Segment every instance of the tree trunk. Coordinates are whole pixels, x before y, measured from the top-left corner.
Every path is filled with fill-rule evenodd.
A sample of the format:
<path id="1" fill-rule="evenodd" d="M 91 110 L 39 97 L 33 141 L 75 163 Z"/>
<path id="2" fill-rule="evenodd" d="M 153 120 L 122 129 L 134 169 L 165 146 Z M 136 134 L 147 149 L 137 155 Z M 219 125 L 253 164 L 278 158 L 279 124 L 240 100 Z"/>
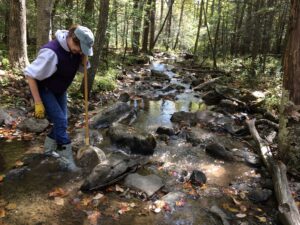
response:
<path id="1" fill-rule="evenodd" d="M 217 68 L 217 49 L 218 43 L 219 31 L 221 19 L 221 1 L 219 0 L 218 3 L 218 18 L 217 25 L 215 33 L 214 41 L 213 52 L 213 68 Z"/>
<path id="2" fill-rule="evenodd" d="M 194 48 L 194 56 L 196 56 L 197 52 L 198 45 L 200 33 L 200 31 L 202 24 L 202 17 L 203 7 L 204 3 L 203 0 L 201 0 L 200 7 L 199 19 L 198 24 L 197 32 Z"/>
<path id="3" fill-rule="evenodd" d="M 66 29 L 69 29 L 73 23 L 73 13 L 74 13 L 73 9 L 74 11 L 73 6 L 73 0 L 66 0 L 65 5 L 66 3 L 66 10 L 67 8 L 66 15 L 67 17 L 65 23 Z"/>
<path id="4" fill-rule="evenodd" d="M 156 14 L 155 16 L 156 8 L 156 0 L 153 0 L 151 5 L 150 14 L 150 39 L 149 48 L 151 52 L 154 46 L 155 30 L 155 18 Z"/>
<path id="5" fill-rule="evenodd" d="M 2 41 L 6 44 L 4 45 L 8 45 L 9 28 L 9 23 L 10 13 L 9 15 L 10 11 L 10 2 L 9 0 L 5 0 L 4 3 L 5 7 L 4 5 L 4 14 L 5 12 L 4 21 L 4 33 Z"/>
<path id="6" fill-rule="evenodd" d="M 150 16 L 151 16 L 150 12 L 151 4 L 152 0 L 147 0 L 147 2 L 145 10 L 144 19 L 143 32 L 143 36 L 142 47 L 141 51 L 143 52 L 147 52 L 148 50 L 149 37 L 150 25 Z"/>
<path id="7" fill-rule="evenodd" d="M 9 25 L 10 23 L 9 30 L 9 57 L 10 63 L 14 68 L 18 68 L 21 69 L 27 65 L 28 63 L 27 51 L 26 30 L 26 9 L 25 0 L 11 0 L 10 3 L 10 18 Z"/>
<path id="8" fill-rule="evenodd" d="M 263 3 L 264 2 L 260 0 L 256 0 L 254 11 L 256 15 L 252 17 L 253 25 L 253 29 L 254 27 L 251 37 L 252 35 L 252 39 L 251 41 L 252 45 L 251 50 L 251 71 L 250 73 L 251 79 L 256 79 L 256 71 L 255 73 L 256 66 L 256 62 L 255 62 L 257 57 L 259 44 L 260 42 L 261 34 L 260 30 L 261 26 L 260 16 L 258 13 L 258 12 L 261 8 L 261 3 Z"/>
<path id="9" fill-rule="evenodd" d="M 94 0 L 86 0 L 85 3 L 84 13 L 82 17 L 82 22 L 81 24 L 90 28 L 91 29 L 92 29 L 94 22 L 93 16 L 94 12 L 94 7 L 95 3 Z"/>
<path id="10" fill-rule="evenodd" d="M 289 171 L 296 170 L 299 174 L 300 170 L 300 149 L 298 144 L 300 140 L 299 121 L 295 121 L 289 118 L 298 111 L 300 103 L 300 43 L 299 39 L 300 33 L 300 4 L 299 0 L 291 0 L 291 6 L 289 26 L 288 35 L 287 45 L 284 57 L 283 64 L 284 73 L 283 82 L 282 100 L 280 110 L 280 121 L 279 144 L 279 155 L 283 161 L 287 164 Z"/>
<path id="11" fill-rule="evenodd" d="M 115 47 L 118 48 L 118 16 L 117 12 L 118 12 L 117 0 L 113 0 L 113 10 L 112 15 L 113 13 L 114 22 L 115 38 Z"/>
<path id="12" fill-rule="evenodd" d="M 163 18 L 164 6 L 164 0 L 161 0 L 160 7 L 161 5 L 160 12 L 160 20 L 159 18 L 160 24 L 159 22 L 160 26 L 161 26 L 163 22 Z"/>
<path id="13" fill-rule="evenodd" d="M 181 29 L 181 25 L 183 20 L 183 16 L 184 8 L 185 0 L 182 0 L 181 8 L 180 12 L 180 16 L 179 21 L 178 29 L 176 37 L 175 43 L 173 47 L 173 50 L 175 50 L 177 46 L 179 41 L 179 37 Z"/>
<path id="14" fill-rule="evenodd" d="M 153 47 L 154 49 L 155 44 L 156 44 L 159 37 L 161 33 L 162 32 L 165 25 L 168 17 L 171 11 L 171 8 L 169 8 L 168 12 L 161 27 L 156 36 L 154 40 Z M 172 5 L 174 2 L 173 0 Z"/>
<path id="15" fill-rule="evenodd" d="M 100 9 L 98 21 L 97 30 L 95 37 L 94 48 L 94 55 L 91 59 L 91 68 L 89 69 L 88 80 L 88 92 L 90 96 L 90 92 L 93 85 L 94 79 L 100 64 L 100 61 L 103 48 L 106 38 L 106 33 L 108 21 L 109 9 L 109 0 L 100 0 Z M 81 90 L 83 91 L 84 84 L 84 80 L 83 78 L 81 85 Z"/>
<path id="16" fill-rule="evenodd" d="M 165 46 L 167 51 L 169 50 L 170 43 L 171 33 L 172 20 L 173 2 L 176 0 L 168 0 L 168 5 L 169 9 L 167 22 L 166 29 L 166 35 L 167 37 L 165 42 Z"/>
<path id="17" fill-rule="evenodd" d="M 140 42 L 140 36 L 142 17 L 143 1 L 138 0 L 134 0 L 133 5 L 133 10 L 132 15 L 133 19 L 132 32 L 132 46 L 133 54 L 138 54 L 139 50 Z"/>
<path id="18" fill-rule="evenodd" d="M 253 14 L 252 16 L 253 7 L 252 0 L 247 2 L 246 17 L 244 28 L 242 32 L 242 37 L 240 49 L 240 53 L 243 55 L 250 52 L 251 48 L 251 44 L 253 27 L 253 22 L 252 24 L 253 18 L 252 20 Z"/>
<path id="19" fill-rule="evenodd" d="M 44 0 L 42 1 L 37 1 L 37 28 L 39 28 L 39 30 L 36 34 L 37 43 L 36 44 L 37 51 L 39 51 L 40 47 L 45 44 L 49 42 L 49 40 L 51 40 L 51 33 L 52 28 L 51 19 L 51 15 L 54 2 L 54 0 Z"/>

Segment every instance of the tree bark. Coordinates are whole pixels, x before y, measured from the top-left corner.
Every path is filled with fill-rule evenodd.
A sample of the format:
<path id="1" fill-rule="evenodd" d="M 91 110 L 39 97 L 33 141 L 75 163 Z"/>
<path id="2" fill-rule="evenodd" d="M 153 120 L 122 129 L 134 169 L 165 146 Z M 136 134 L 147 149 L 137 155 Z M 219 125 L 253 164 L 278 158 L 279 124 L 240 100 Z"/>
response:
<path id="1" fill-rule="evenodd" d="M 100 3 L 100 9 L 97 28 L 94 45 L 94 55 L 91 60 L 91 68 L 89 69 L 88 80 L 88 92 L 90 96 L 91 89 L 93 85 L 94 79 L 100 64 L 101 55 L 103 50 L 103 48 L 106 38 L 106 32 L 108 23 L 109 5 L 109 0 L 101 0 Z M 83 78 L 81 85 L 81 89 L 83 92 L 84 86 L 84 80 Z"/>
<path id="2" fill-rule="evenodd" d="M 36 46 L 37 51 L 39 51 L 40 47 L 45 44 L 51 40 L 52 27 L 51 20 L 51 15 L 54 3 L 54 0 L 44 0 L 42 1 L 37 1 L 37 28 L 39 28 L 39 32 L 36 32 L 36 37 L 37 41 Z"/>
<path id="3" fill-rule="evenodd" d="M 195 57 L 197 53 L 197 51 L 198 45 L 200 33 L 200 31 L 202 24 L 202 17 L 203 7 L 204 3 L 203 0 L 201 0 L 200 7 L 199 19 L 198 24 L 197 33 L 194 47 L 194 51 L 193 53 Z"/>
<path id="4" fill-rule="evenodd" d="M 10 23 L 9 30 L 9 60 L 12 67 L 21 69 L 25 67 L 28 63 L 27 49 L 26 32 L 26 9 L 25 0 L 11 0 L 10 3 L 10 18 L 9 25 Z"/>
<path id="5" fill-rule="evenodd" d="M 166 30 L 166 37 L 165 46 L 167 51 L 169 50 L 170 44 L 171 33 L 172 19 L 173 4 L 175 0 L 168 0 L 167 3 L 167 4 L 169 8 L 167 21 Z"/>
<path id="6" fill-rule="evenodd" d="M 94 16 L 94 7 L 95 3 L 94 0 L 86 0 L 85 3 L 84 13 L 82 17 L 82 25 L 86 26 L 90 28 L 92 28 L 92 27 L 94 23 L 93 14 Z"/>
<path id="7" fill-rule="evenodd" d="M 163 30 L 164 27 L 166 22 L 171 10 L 171 8 L 169 8 L 168 12 L 161 27 L 156 36 L 154 40 L 153 47 L 153 49 L 155 45 L 159 37 L 159 36 Z M 172 5 L 174 2 L 173 0 Z"/>
<path id="8" fill-rule="evenodd" d="M 181 29 L 181 25 L 183 20 L 183 16 L 184 8 L 185 0 L 182 0 L 181 8 L 180 12 L 180 16 L 179 20 L 178 29 L 176 37 L 175 43 L 173 47 L 173 50 L 175 50 L 177 46 L 179 41 L 179 37 Z"/>
<path id="9" fill-rule="evenodd" d="M 156 0 L 153 0 L 151 5 L 150 14 L 150 35 L 149 48 L 151 52 L 154 46 L 153 43 L 154 45 L 155 31 L 155 20 L 156 14 L 155 16 L 156 8 Z"/>
<path id="10" fill-rule="evenodd" d="M 151 17 L 150 11 L 152 0 L 147 0 L 147 4 L 146 4 L 144 17 L 143 34 L 142 47 L 141 51 L 143 52 L 147 52 L 148 50 L 149 40 L 150 22 L 150 15 Z"/>
<path id="11" fill-rule="evenodd" d="M 66 15 L 67 17 L 65 23 L 66 29 L 69 29 L 73 23 L 73 0 L 66 0 L 65 5 L 66 3 Z"/>
<path id="12" fill-rule="evenodd" d="M 132 46 L 133 54 L 138 54 L 139 50 L 140 43 L 140 39 L 141 27 L 142 17 L 143 1 L 138 0 L 134 0 L 133 3 L 133 10 L 132 15 L 133 19 L 132 32 Z"/>

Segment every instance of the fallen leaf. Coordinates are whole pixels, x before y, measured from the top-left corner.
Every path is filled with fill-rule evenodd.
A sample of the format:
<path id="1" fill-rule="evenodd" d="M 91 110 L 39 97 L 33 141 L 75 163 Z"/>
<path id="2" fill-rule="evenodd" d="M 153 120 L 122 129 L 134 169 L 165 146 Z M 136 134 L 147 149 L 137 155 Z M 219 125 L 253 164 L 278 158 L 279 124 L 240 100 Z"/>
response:
<path id="1" fill-rule="evenodd" d="M 241 205 L 241 202 L 236 199 L 235 198 L 231 196 L 232 199 L 235 204 L 239 206 Z"/>
<path id="2" fill-rule="evenodd" d="M 243 205 L 241 205 L 240 208 L 241 212 L 246 212 L 247 211 L 247 207 Z"/>
<path id="3" fill-rule="evenodd" d="M 91 197 L 85 197 L 81 200 L 81 204 L 85 206 L 89 205 L 91 203 L 92 199 Z"/>
<path id="4" fill-rule="evenodd" d="M 125 190 L 118 185 L 116 185 L 115 188 L 117 192 L 119 192 L 123 193 L 124 191 Z"/>
<path id="5" fill-rule="evenodd" d="M 254 216 L 260 221 L 258 222 L 264 223 L 268 222 L 267 221 L 266 217 Z"/>
<path id="6" fill-rule="evenodd" d="M 100 218 L 101 214 L 99 211 L 93 211 L 89 216 L 88 214 L 88 219 L 91 225 L 97 225 L 98 218 Z"/>
<path id="7" fill-rule="evenodd" d="M 4 182 L 3 181 L 5 177 L 5 175 L 0 175 L 0 182 Z"/>
<path id="8" fill-rule="evenodd" d="M 185 203 L 184 199 L 180 199 L 180 200 L 175 202 L 175 205 L 179 207 L 180 207 L 184 206 L 186 202 Z"/>
<path id="9" fill-rule="evenodd" d="M 8 203 L 10 204 L 6 205 L 5 209 L 8 210 L 13 210 L 17 208 L 17 205 L 14 203 Z"/>
<path id="10" fill-rule="evenodd" d="M 100 193 L 97 194 L 97 195 L 93 197 L 93 200 L 97 200 L 101 199 L 104 195 Z"/>
<path id="11" fill-rule="evenodd" d="M 240 218 L 244 218 L 248 215 L 240 213 L 239 213 L 235 215 L 237 216 L 236 217 Z"/>
<path id="12" fill-rule="evenodd" d="M 68 195 L 68 193 L 61 188 L 55 188 L 55 189 L 47 195 L 50 197 L 64 197 Z"/>
<path id="13" fill-rule="evenodd" d="M 0 207 L 5 207 L 3 206 L 7 205 L 7 201 L 3 200 L 5 199 L 0 199 Z"/>
<path id="14" fill-rule="evenodd" d="M 230 204 L 227 203 L 225 203 L 222 205 L 224 209 L 229 211 L 235 213 L 239 212 L 239 210 L 228 205 Z"/>
<path id="15" fill-rule="evenodd" d="M 60 197 L 55 197 L 54 200 L 55 204 L 58 205 L 63 206 L 64 204 L 64 199 Z"/>
<path id="16" fill-rule="evenodd" d="M 0 209 L 0 218 L 4 218 L 6 214 L 5 209 L 1 208 Z"/>
<path id="17" fill-rule="evenodd" d="M 24 165 L 24 162 L 23 162 L 19 160 L 18 159 L 15 163 L 15 165 L 16 167 L 20 167 Z"/>

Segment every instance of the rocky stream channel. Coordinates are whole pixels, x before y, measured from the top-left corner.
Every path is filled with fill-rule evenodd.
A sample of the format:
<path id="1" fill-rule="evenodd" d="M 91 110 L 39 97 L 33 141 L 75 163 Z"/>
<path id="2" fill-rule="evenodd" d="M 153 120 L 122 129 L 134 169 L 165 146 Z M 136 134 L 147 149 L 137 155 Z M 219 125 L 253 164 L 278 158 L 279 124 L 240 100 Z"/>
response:
<path id="1" fill-rule="evenodd" d="M 72 130 L 71 135 L 74 141 L 74 156 L 78 165 L 82 167 L 82 174 L 74 174 L 62 171 L 56 158 L 44 156 L 42 152 L 43 135 L 37 135 L 48 127 L 48 122 L 27 118 L 18 125 L 19 129 L 35 132 L 37 136 L 34 140 L 8 142 L 0 138 L 0 173 L 5 174 L 5 178 L 0 184 L 0 208 L 2 212 L 1 224 L 118 224 L 130 225 L 147 224 L 205 225 L 230 224 L 250 225 L 259 224 L 279 224 L 276 200 L 274 196 L 272 180 L 257 154 L 257 147 L 244 121 L 248 117 L 256 117 L 259 132 L 271 142 L 276 136 L 276 118 L 259 108 L 263 94 L 239 90 L 225 86 L 223 77 L 230 76 L 224 72 L 192 67 L 177 61 L 170 63 L 170 58 L 162 54 L 155 57 L 155 62 L 134 67 L 122 73 L 119 78 L 118 101 L 104 106 L 100 104 L 90 112 L 91 144 L 101 149 L 99 152 L 87 151 L 79 155 L 78 151 L 83 145 L 84 130 Z M 2 110 L 3 123 L 9 123 L 11 115 Z M 84 121 L 76 121 L 82 125 Z"/>

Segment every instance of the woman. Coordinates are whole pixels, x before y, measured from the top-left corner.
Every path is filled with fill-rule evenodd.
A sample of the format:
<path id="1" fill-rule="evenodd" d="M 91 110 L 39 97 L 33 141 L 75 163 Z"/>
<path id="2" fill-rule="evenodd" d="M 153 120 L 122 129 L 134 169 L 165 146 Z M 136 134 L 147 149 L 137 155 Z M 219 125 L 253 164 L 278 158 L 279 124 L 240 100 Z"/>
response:
<path id="1" fill-rule="evenodd" d="M 62 160 L 64 166 L 70 171 L 78 171 L 79 169 L 75 164 L 73 159 L 71 141 L 67 133 L 67 128 L 68 124 L 67 119 L 67 89 L 72 82 L 77 72 L 82 65 L 83 57 L 93 55 L 92 47 L 94 42 L 94 36 L 90 29 L 86 27 L 77 25 L 73 25 L 69 30 L 58 30 L 55 35 L 56 39 L 51 41 L 45 45 L 41 47 L 37 57 L 30 65 L 25 68 L 24 73 L 27 79 L 35 104 L 35 116 L 38 118 L 44 118 L 46 112 L 49 120 L 53 123 L 53 127 L 51 131 L 46 137 L 44 145 L 44 150 L 46 154 L 59 155 Z"/>

